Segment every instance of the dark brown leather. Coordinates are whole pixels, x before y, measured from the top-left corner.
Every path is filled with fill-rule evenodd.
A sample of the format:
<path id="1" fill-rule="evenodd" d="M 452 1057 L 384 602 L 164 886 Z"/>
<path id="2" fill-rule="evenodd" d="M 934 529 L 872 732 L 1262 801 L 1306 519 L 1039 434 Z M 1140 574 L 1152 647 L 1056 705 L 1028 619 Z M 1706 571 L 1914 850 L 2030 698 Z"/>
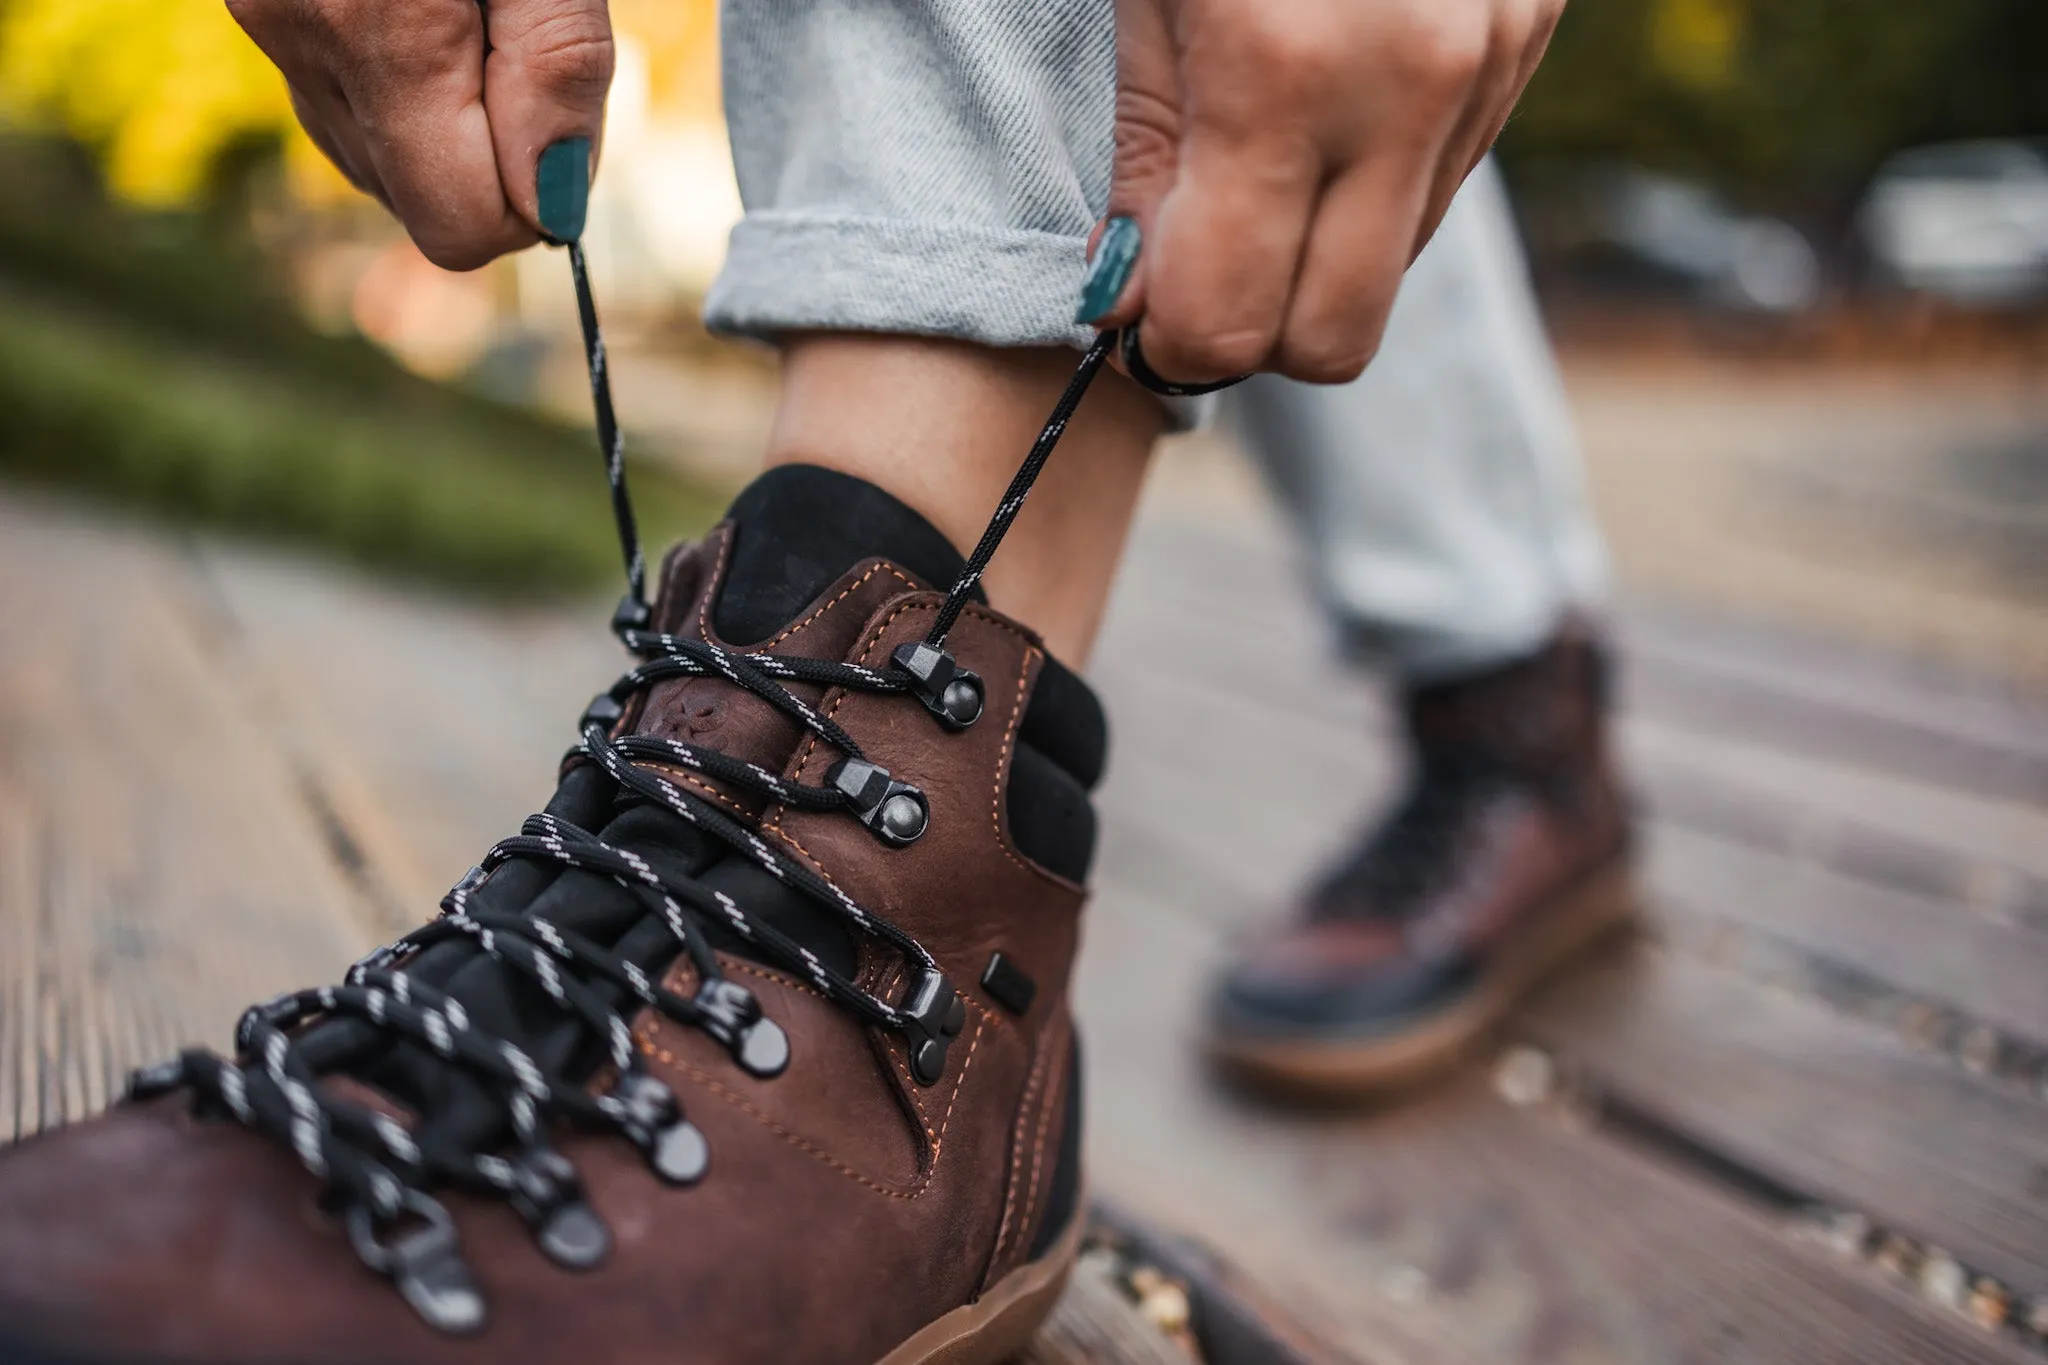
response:
<path id="1" fill-rule="evenodd" d="M 710 1173 L 691 1189 L 660 1185 L 631 1145 L 616 1137 L 562 1137 L 616 1243 L 602 1268 L 577 1275 L 546 1262 L 508 1206 L 452 1197 L 466 1255 L 490 1303 L 488 1328 L 469 1341 L 439 1337 L 353 1255 L 339 1229 L 316 1209 L 314 1184 L 285 1149 L 231 1124 L 194 1121 L 180 1098 L 127 1107 L 0 1155 L 0 1332 L 126 1358 L 283 1362 L 661 1362 L 665 1365 L 778 1365 L 876 1361 L 924 1324 L 965 1303 L 1024 1261 L 1046 1212 L 1071 1052 L 1068 983 L 1084 892 L 1023 858 L 1006 832 L 1004 792 L 1011 752 L 1043 651 L 1029 631 L 984 608 L 969 607 L 948 646 L 985 680 L 986 712 L 969 730 L 949 734 L 909 697 L 816 696 L 874 758 L 927 793 L 932 825 L 920 842 L 892 851 L 846 815 L 764 811 L 767 836 L 925 943 L 966 999 L 968 1019 L 942 1082 L 926 1089 L 909 1078 L 902 1041 L 868 1028 L 790 976 L 741 959 L 724 959 L 792 1040 L 790 1069 L 774 1080 L 751 1079 L 707 1036 L 648 1014 L 635 1027 L 639 1045 L 711 1143 Z M 892 645 L 922 635 L 940 599 L 887 562 L 853 568 L 789 628 L 757 649 L 883 665 Z M 833 757 L 769 706 L 725 683 L 694 678 L 659 686 L 626 725 L 685 736 L 814 783 Z M 724 531 L 668 559 L 657 619 L 669 628 L 704 635 L 728 540 Z M 1016 1018 L 980 992 L 979 977 L 998 947 L 1038 984 L 1029 1014 Z M 896 999 L 905 973 L 885 952 L 862 952 L 863 982 Z"/>
<path id="2" fill-rule="evenodd" d="M 1518 939 L 1564 902 L 1565 893 L 1620 861 L 1628 842 L 1626 801 L 1610 760 L 1606 664 L 1589 633 L 1574 625 L 1534 655 L 1483 675 L 1419 689 L 1403 699 L 1417 770 L 1406 804 L 1434 802 L 1436 828 L 1426 847 L 1406 846 L 1403 839 L 1432 821 L 1389 822 L 1369 832 L 1352 858 L 1309 892 L 1286 924 L 1245 944 L 1220 993 L 1218 1025 L 1226 1031 L 1273 1036 L 1353 1035 L 1421 1023 L 1474 988 L 1498 954 L 1514 951 Z"/>

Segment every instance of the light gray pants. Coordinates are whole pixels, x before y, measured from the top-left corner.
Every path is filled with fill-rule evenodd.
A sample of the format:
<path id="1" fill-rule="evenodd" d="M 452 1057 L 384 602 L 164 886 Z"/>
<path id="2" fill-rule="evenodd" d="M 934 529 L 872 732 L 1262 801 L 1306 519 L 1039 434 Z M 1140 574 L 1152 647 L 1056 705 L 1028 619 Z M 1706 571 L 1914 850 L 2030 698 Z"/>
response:
<path id="1" fill-rule="evenodd" d="M 956 337 L 992 345 L 1085 344 L 1092 334 L 1072 321 L 1090 231 L 1108 198 L 1114 102 L 1114 28 L 1110 0 L 1037 0 L 1022 6 L 974 0 L 725 0 L 722 17 L 725 101 L 745 214 L 705 308 L 717 330 L 766 338 L 798 329 L 870 330 Z M 1603 590 L 1603 554 L 1580 488 L 1576 442 L 1497 175 L 1489 165 L 1472 179 L 1406 281 L 1377 360 L 1356 384 L 1323 389 L 1262 377 L 1233 392 L 1244 434 L 1308 539 L 1320 593 L 1347 645 L 1412 680 L 1479 669 L 1530 650 L 1569 610 L 1594 604 Z"/>

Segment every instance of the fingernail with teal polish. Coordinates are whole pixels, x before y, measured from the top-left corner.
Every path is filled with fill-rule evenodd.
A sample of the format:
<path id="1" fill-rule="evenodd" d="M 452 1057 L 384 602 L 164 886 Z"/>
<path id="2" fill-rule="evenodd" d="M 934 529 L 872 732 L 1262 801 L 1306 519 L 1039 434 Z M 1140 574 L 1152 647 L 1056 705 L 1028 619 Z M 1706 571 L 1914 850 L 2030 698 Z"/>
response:
<path id="1" fill-rule="evenodd" d="M 537 184 L 538 214 L 541 228 L 554 242 L 565 243 L 577 240 L 583 232 L 587 213 L 590 175 L 590 139 L 578 136 L 559 140 L 545 149 L 537 164 Z"/>
<path id="2" fill-rule="evenodd" d="M 1121 215 L 1108 221 L 1098 241 L 1095 253 L 1088 265 L 1075 318 L 1078 323 L 1093 324 L 1112 309 L 1130 279 L 1142 242 L 1141 230 L 1135 219 Z"/>

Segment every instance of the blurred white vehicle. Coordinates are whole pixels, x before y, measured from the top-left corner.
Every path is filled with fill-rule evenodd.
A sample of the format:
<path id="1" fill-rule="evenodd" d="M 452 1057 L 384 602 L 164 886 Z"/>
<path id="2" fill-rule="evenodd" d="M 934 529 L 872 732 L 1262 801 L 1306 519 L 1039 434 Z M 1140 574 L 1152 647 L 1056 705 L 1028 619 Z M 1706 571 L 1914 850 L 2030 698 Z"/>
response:
<path id="1" fill-rule="evenodd" d="M 1696 307 L 1741 314 L 1787 317 L 1805 312 L 1819 303 L 1825 283 L 1820 256 L 1802 231 L 1780 218 L 1743 213 L 1705 185 L 1631 165 L 1611 164 L 1564 170 L 1532 184 L 1522 206 L 1531 248 L 1545 274 L 1581 292 L 1630 299 L 1676 299 Z"/>
<path id="2" fill-rule="evenodd" d="M 1859 213 L 1859 227 L 1880 281 L 1890 286 L 1922 292 L 1965 306 L 2018 305 L 2048 296 L 2048 156 L 2040 146 L 2018 141 L 1984 141 L 1925 146 L 1894 155 L 1878 172 Z"/>
<path id="3" fill-rule="evenodd" d="M 1739 213 L 1704 185 L 1642 171 L 1609 176 L 1603 201 L 1608 226 L 1615 240 L 1679 277 L 1695 281 L 1706 300 L 1732 309 L 1773 314 L 1793 314 L 1815 306 L 1822 290 L 1822 271 L 1817 253 L 1799 229 L 1777 218 Z"/>

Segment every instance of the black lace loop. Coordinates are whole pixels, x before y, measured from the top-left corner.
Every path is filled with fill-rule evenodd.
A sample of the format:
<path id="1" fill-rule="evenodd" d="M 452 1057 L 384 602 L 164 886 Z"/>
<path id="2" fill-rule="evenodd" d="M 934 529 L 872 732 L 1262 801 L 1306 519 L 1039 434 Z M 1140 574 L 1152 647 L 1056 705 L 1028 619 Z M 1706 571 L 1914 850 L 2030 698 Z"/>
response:
<path id="1" fill-rule="evenodd" d="M 604 1261 L 611 1235 L 584 1199 L 573 1165 L 547 1142 L 551 1120 L 614 1133 L 637 1146 L 662 1181 L 687 1186 L 706 1174 L 710 1148 L 669 1087 L 645 1069 L 629 1020 L 644 1009 L 713 1037 L 748 1074 L 769 1079 L 788 1066 L 789 1040 L 748 988 L 726 977 L 710 938 L 717 925 L 868 1023 L 903 1037 L 915 1081 L 936 1085 L 967 1019 L 963 1000 L 922 944 L 765 840 L 749 824 L 671 780 L 665 769 L 684 769 L 775 804 L 860 818 L 885 845 L 913 841 L 932 816 L 922 792 L 891 777 L 839 724 L 790 690 L 790 683 L 920 700 L 947 729 L 970 726 L 982 710 L 981 680 L 955 663 L 943 644 L 1118 336 L 1104 332 L 1087 351 L 921 643 L 899 648 L 890 669 L 735 651 L 652 629 L 645 568 L 611 396 L 606 353 L 581 245 L 568 243 L 599 436 L 628 583 L 613 628 L 639 662 L 586 709 L 568 763 L 595 765 L 620 792 L 663 809 L 836 916 L 850 932 L 887 945 L 911 970 L 900 1003 L 873 994 L 722 891 L 691 878 L 664 875 L 637 853 L 552 814 L 531 815 L 516 836 L 500 841 L 442 900 L 440 917 L 362 958 L 338 985 L 291 993 L 248 1009 L 238 1026 L 233 1060 L 199 1048 L 130 1077 L 133 1099 L 189 1089 L 198 1108 L 286 1143 L 340 1211 L 359 1260 L 390 1280 L 427 1323 L 454 1335 L 481 1328 L 486 1305 L 462 1258 L 454 1218 L 428 1191 L 443 1186 L 506 1200 L 557 1264 L 576 1271 Z M 654 685 L 680 678 L 717 678 L 768 703 L 840 756 L 823 785 L 802 784 L 743 759 L 670 737 L 615 734 L 631 705 Z M 319 1083 L 354 1053 L 306 1046 L 309 1025 L 350 1020 L 368 1039 L 409 1043 L 439 1066 L 465 1075 L 498 1109 L 511 1138 L 503 1150 L 477 1150 L 438 1133 L 425 1109 L 416 1128 Z M 696 970 L 693 995 L 669 991 L 635 961 L 537 913 L 492 910 L 478 898 L 495 873 L 513 861 L 546 864 L 606 879 L 639 902 Z M 612 1081 L 603 1093 L 472 1020 L 459 999 L 407 972 L 422 952 L 462 939 L 598 1042 Z"/>

